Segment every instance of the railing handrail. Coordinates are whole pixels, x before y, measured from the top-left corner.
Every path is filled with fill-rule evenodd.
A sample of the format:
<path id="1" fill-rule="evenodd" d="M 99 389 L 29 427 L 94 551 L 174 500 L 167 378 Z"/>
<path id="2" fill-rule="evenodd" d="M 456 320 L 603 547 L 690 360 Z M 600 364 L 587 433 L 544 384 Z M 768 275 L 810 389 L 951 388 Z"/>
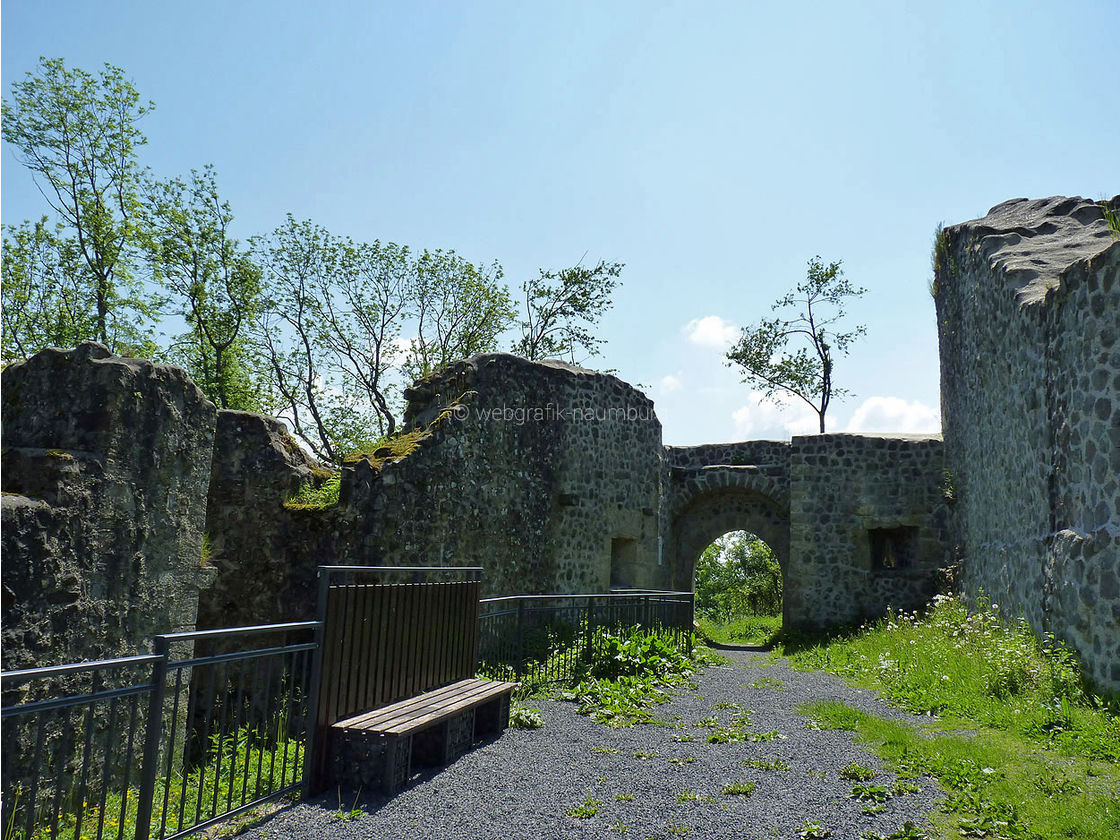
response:
<path id="1" fill-rule="evenodd" d="M 255 635 L 270 632 L 290 631 L 304 629 L 316 629 L 321 623 L 317 620 L 302 621 L 237 627 L 190 631 L 184 631 L 166 634 L 161 634 L 157 637 L 164 639 L 171 643 L 191 640 L 212 639 L 239 634 L 244 635 Z"/>
<path id="2" fill-rule="evenodd" d="M 119 666 L 132 665 L 151 664 L 161 659 L 161 655 L 145 654 L 104 660 L 96 660 L 12 671 L 0 672 L 0 679 L 5 680 L 13 679 L 20 680 L 36 678 L 57 676 L 84 671 L 96 671 Z"/>
<path id="3" fill-rule="evenodd" d="M 630 592 L 557 594 L 525 595 L 501 596 L 479 599 L 481 604 L 524 600 L 579 599 L 603 598 L 612 599 L 653 596 L 690 596 L 694 593 L 689 591 L 663 590 L 642 590 Z"/>
<path id="4" fill-rule="evenodd" d="M 478 566 L 372 566 L 350 565 L 325 565 L 317 568 L 330 572 L 390 572 L 394 571 L 409 572 L 422 572 L 426 571 L 441 572 L 458 572 L 463 571 L 482 572 L 484 567 Z"/>

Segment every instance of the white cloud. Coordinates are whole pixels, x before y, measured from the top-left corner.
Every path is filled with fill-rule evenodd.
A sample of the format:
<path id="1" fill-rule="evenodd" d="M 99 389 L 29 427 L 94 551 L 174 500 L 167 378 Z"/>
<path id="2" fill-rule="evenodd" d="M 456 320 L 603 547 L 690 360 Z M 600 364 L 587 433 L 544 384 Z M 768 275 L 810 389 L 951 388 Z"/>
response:
<path id="1" fill-rule="evenodd" d="M 680 371 L 676 374 L 671 374 L 661 377 L 658 383 L 658 389 L 661 394 L 666 394 L 681 390 L 683 386 Z"/>
<path id="2" fill-rule="evenodd" d="M 735 325 L 715 315 L 691 320 L 683 327 L 683 331 L 690 342 L 701 346 L 724 350 L 730 347 L 737 340 L 739 332 Z"/>
<path id="3" fill-rule="evenodd" d="M 732 413 L 732 417 L 738 435 L 745 439 L 786 438 L 796 435 L 816 433 L 819 429 L 819 422 L 816 413 L 807 405 L 799 401 L 781 405 L 777 404 L 771 400 L 764 400 L 762 391 L 752 391 L 748 395 L 750 402 Z"/>
<path id="4" fill-rule="evenodd" d="M 918 401 L 911 402 L 897 397 L 869 397 L 855 411 L 845 430 L 849 432 L 882 432 L 927 433 L 940 431 L 939 411 Z"/>

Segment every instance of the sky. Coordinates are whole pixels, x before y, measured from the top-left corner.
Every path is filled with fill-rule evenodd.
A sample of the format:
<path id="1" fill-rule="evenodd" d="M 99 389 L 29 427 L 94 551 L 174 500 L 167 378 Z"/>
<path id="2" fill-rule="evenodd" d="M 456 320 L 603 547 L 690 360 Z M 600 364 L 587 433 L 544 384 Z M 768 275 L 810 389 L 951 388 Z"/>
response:
<path id="1" fill-rule="evenodd" d="M 977 218 L 1007 198 L 1077 195 L 1095 199 L 1120 193 L 1120 95 L 1115 84 L 1120 0 L 909 2 L 509 2 L 295 3 L 288 0 L 174 3 L 5 0 L 0 10 L 0 74 L 5 92 L 45 55 L 94 72 L 105 62 L 120 66 L 157 109 L 140 124 L 149 139 L 141 160 L 164 179 L 213 163 L 242 239 L 278 227 L 288 212 L 354 238 L 454 250 L 472 262 L 500 261 L 512 286 L 544 269 L 608 260 L 625 263 L 614 307 L 602 320 L 603 353 L 587 365 L 611 370 L 652 397 L 669 445 L 785 437 L 817 429 L 811 409 L 765 403 L 722 359 L 738 330 L 770 315 L 770 305 L 803 278 L 810 258 L 842 262 L 845 277 L 868 292 L 850 305 L 847 324 L 866 324 L 868 334 L 837 362 L 835 380 L 853 395 L 829 409 L 828 431 L 936 431 L 940 425 L 936 322 L 929 286 L 931 245 L 936 226 Z M 30 176 L 5 144 L 0 160 L 3 222 L 16 223 L 46 211 Z"/>

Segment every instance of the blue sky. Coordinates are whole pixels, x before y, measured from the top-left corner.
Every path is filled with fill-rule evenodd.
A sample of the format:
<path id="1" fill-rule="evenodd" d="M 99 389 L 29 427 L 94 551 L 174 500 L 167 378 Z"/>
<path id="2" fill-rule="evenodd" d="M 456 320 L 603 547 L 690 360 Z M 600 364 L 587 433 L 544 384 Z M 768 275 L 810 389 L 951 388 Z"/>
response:
<path id="1" fill-rule="evenodd" d="M 973 219 L 1004 199 L 1065 194 L 1096 198 L 1120 192 L 1120 99 L 1115 82 L 1120 0 L 971 2 L 757 3 L 749 2 L 377 3 L 197 2 L 188 3 L 7 2 L 2 5 L 2 75 L 5 90 L 44 54 L 93 71 L 106 61 L 123 67 L 157 110 L 142 123 L 149 140 L 142 160 L 164 178 L 214 163 L 242 237 L 271 230 L 290 212 L 356 238 L 453 249 L 473 261 L 500 260 L 512 285 L 544 268 L 605 259 L 626 263 L 614 310 L 603 320 L 604 356 L 592 363 L 646 387 L 671 444 L 786 436 L 815 428 L 803 411 L 764 407 L 720 360 L 733 329 L 768 314 L 770 303 L 801 279 L 811 256 L 843 261 L 847 277 L 869 293 L 851 307 L 851 323 L 866 323 L 869 333 L 838 366 L 837 379 L 856 394 L 830 411 L 829 429 L 930 430 L 939 424 L 936 324 L 928 287 L 930 246 L 935 225 Z M 7 147 L 2 157 L 2 216 L 9 223 L 40 215 L 44 205 Z"/>

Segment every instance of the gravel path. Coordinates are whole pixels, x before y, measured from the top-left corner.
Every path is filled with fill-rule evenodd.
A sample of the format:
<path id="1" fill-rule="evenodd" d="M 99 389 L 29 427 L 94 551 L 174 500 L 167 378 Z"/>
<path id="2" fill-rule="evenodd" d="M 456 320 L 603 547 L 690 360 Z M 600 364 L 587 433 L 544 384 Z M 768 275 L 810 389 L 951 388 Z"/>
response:
<path id="1" fill-rule="evenodd" d="M 744 651 L 723 651 L 727 665 L 709 667 L 697 677 L 698 691 L 683 690 L 654 713 L 678 726 L 636 726 L 616 731 L 577 714 L 573 702 L 538 702 L 546 727 L 535 731 L 509 729 L 498 739 L 477 748 L 442 770 L 429 772 L 393 799 L 363 794 L 356 804 L 364 811 L 357 819 L 339 820 L 339 792 L 281 810 L 241 836 L 253 840 L 346 840 L 431 840 L 591 838 L 796 838 L 806 819 L 817 821 L 837 840 L 859 840 L 862 832 L 892 833 L 908 819 L 921 825 L 942 791 L 929 779 L 920 779 L 921 792 L 894 796 L 879 815 L 862 814 L 863 803 L 847 798 L 853 783 L 840 778 L 837 772 L 852 761 L 879 770 L 882 762 L 853 743 L 852 732 L 810 730 L 795 708 L 807 700 L 836 699 L 881 716 L 897 719 L 909 717 L 866 691 L 854 689 L 823 673 L 797 673 L 781 662 L 769 664 L 767 655 Z M 705 741 L 711 730 L 692 725 L 714 714 L 725 728 L 737 709 L 712 707 L 732 703 L 751 711 L 752 733 L 780 732 L 782 739 L 716 744 Z M 594 816 L 580 819 L 565 813 L 590 798 L 601 802 Z M 735 782 L 755 782 L 751 796 L 722 795 L 725 785 Z M 789 769 L 763 769 L 743 764 L 751 760 L 785 763 Z M 890 786 L 895 775 L 882 771 L 872 784 Z M 343 794 L 344 809 L 349 810 L 354 794 Z"/>

